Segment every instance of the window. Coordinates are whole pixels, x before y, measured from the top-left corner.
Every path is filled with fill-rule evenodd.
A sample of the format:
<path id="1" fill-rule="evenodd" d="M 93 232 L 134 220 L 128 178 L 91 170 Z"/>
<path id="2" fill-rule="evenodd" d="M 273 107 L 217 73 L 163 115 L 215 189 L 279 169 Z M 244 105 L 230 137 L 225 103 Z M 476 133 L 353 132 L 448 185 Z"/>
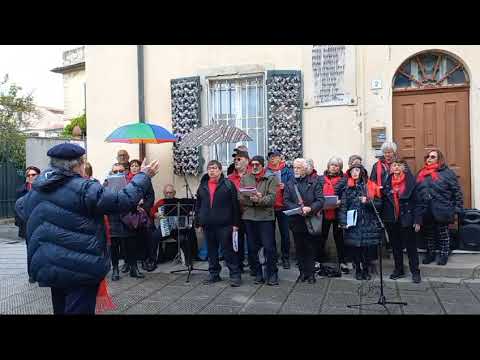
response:
<path id="1" fill-rule="evenodd" d="M 468 85 L 468 78 L 466 72 L 462 64 L 452 57 L 444 53 L 432 51 L 416 55 L 405 61 L 399 68 L 396 73 L 394 80 L 394 89 L 399 90 L 431 88 Z"/>
<path id="2" fill-rule="evenodd" d="M 213 80 L 209 80 L 208 103 L 208 123 L 227 123 L 228 125 L 237 127 L 243 130 L 251 137 L 253 141 L 247 142 L 241 142 L 233 144 L 217 144 L 218 159 L 226 168 L 232 161 L 231 156 L 233 149 L 242 144 L 248 147 L 250 156 L 259 155 L 266 156 L 266 128 L 264 79 L 264 75 L 255 75 L 253 76 L 231 79 Z M 217 156 L 215 150 L 215 146 L 210 146 L 210 158 L 214 160 Z"/>

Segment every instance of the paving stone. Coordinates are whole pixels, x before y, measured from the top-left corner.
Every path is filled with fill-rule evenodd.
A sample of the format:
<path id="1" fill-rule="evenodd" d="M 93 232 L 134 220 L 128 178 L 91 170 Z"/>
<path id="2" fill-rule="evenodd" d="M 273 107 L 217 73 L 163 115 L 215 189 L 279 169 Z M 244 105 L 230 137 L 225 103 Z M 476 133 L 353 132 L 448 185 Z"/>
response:
<path id="1" fill-rule="evenodd" d="M 393 305 L 387 304 L 385 309 L 383 306 L 379 305 L 363 306 L 360 311 L 361 316 L 362 315 L 401 315 L 402 313 L 401 306 L 397 305 Z"/>
<path id="2" fill-rule="evenodd" d="M 457 292 L 453 293 L 449 292 L 439 292 L 437 291 L 438 296 L 442 304 L 446 303 L 450 303 L 473 304 L 479 304 L 480 306 L 480 303 L 476 297 L 470 292 Z"/>
<path id="3" fill-rule="evenodd" d="M 439 314 L 444 314 L 444 311 L 442 309 L 435 296 L 402 296 L 402 301 L 407 302 L 407 306 L 403 307 L 404 314 L 424 314 L 428 315 Z"/>
<path id="4" fill-rule="evenodd" d="M 476 303 L 477 304 L 461 303 L 443 303 L 443 305 L 448 315 L 449 314 L 480 314 L 480 304 Z"/>
<path id="5" fill-rule="evenodd" d="M 283 305 L 281 309 L 280 313 L 306 313 L 315 314 L 319 312 L 322 302 L 322 298 L 314 295 L 308 295 L 300 293 L 292 293 L 287 299 Z"/>
<path id="6" fill-rule="evenodd" d="M 337 307 L 341 307 L 352 304 L 356 304 L 360 302 L 360 298 L 357 294 L 353 293 L 339 293 L 329 292 L 324 301 L 324 305 L 326 306 Z"/>
<path id="7" fill-rule="evenodd" d="M 194 314 L 199 312 L 208 304 L 208 300 L 203 301 L 199 301 L 196 299 L 183 299 L 183 298 L 170 305 L 163 309 L 158 313 L 163 314 Z"/>
<path id="8" fill-rule="evenodd" d="M 199 313 L 201 314 L 222 315 L 238 314 L 242 308 L 241 306 L 230 306 L 220 305 L 210 304 Z"/>
<path id="9" fill-rule="evenodd" d="M 157 314 L 170 304 L 163 301 L 143 301 L 141 302 L 136 304 L 132 306 L 125 311 L 125 314 Z"/>
<path id="10" fill-rule="evenodd" d="M 1 301 L 0 302 L 0 314 L 5 313 L 17 307 L 25 305 L 39 299 L 39 298 L 47 296 L 43 291 L 38 291 L 35 289 L 25 291 L 11 296 Z"/>
<path id="11" fill-rule="evenodd" d="M 280 309 L 282 305 L 282 304 L 283 303 L 270 301 L 266 302 L 262 302 L 250 301 L 240 312 L 240 314 L 276 314 Z"/>
<path id="12" fill-rule="evenodd" d="M 360 310 L 356 309 L 351 309 L 346 307 L 336 306 L 323 306 L 321 310 L 321 315 L 358 315 Z"/>

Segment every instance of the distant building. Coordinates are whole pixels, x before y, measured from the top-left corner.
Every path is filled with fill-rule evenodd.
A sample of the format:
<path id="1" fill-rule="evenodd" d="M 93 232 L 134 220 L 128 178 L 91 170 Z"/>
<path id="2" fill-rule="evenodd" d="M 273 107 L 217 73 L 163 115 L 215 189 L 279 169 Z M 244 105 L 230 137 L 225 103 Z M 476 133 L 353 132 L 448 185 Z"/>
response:
<path id="1" fill-rule="evenodd" d="M 63 52 L 63 61 L 62 66 L 52 69 L 51 72 L 62 74 L 63 76 L 64 92 L 64 118 L 68 121 L 85 113 L 86 109 L 85 103 L 86 89 L 85 53 L 85 46 L 80 47 Z"/>
<path id="2" fill-rule="evenodd" d="M 62 110 L 49 107 L 40 106 L 36 106 L 34 114 L 27 116 L 23 115 L 24 119 L 28 125 L 22 129 L 21 129 L 26 135 L 38 137 L 58 137 L 68 123 L 64 118 L 64 111 Z"/>

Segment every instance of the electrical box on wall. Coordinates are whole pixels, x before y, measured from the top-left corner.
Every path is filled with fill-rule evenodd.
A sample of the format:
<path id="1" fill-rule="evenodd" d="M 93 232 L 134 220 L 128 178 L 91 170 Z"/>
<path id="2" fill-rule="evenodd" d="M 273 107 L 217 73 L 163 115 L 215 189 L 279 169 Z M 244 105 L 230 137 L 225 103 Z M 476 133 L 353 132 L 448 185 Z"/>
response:
<path id="1" fill-rule="evenodd" d="M 371 128 L 371 138 L 372 148 L 377 149 L 379 149 L 381 146 L 386 140 L 386 127 L 373 127 L 375 128 Z"/>

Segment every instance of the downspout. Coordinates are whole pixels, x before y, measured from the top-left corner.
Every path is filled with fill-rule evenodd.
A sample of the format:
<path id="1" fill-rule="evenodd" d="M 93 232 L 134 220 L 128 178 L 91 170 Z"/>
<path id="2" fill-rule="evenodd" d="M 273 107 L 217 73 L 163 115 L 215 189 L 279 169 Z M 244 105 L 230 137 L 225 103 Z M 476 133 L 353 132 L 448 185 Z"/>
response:
<path id="1" fill-rule="evenodd" d="M 143 45 L 137 45 L 137 62 L 138 84 L 138 99 L 139 121 L 141 123 L 145 123 L 145 108 L 144 85 L 144 49 Z M 139 160 L 143 161 L 146 155 L 146 148 L 145 144 L 141 143 L 139 145 Z"/>

